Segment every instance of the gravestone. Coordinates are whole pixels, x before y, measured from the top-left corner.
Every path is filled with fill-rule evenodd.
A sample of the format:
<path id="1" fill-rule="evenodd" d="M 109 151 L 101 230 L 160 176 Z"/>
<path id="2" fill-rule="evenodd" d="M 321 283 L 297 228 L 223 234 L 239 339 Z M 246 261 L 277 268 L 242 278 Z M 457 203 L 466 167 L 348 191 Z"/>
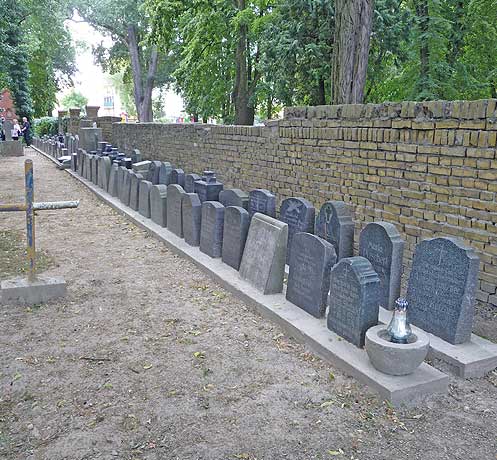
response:
<path id="1" fill-rule="evenodd" d="M 336 262 L 337 257 L 333 245 L 320 237 L 307 233 L 296 233 L 294 237 L 289 266 L 289 272 L 286 295 L 287 300 L 303 309 L 315 317 L 320 318 L 325 315 L 330 284 L 330 277 L 331 269 Z"/>
<path id="2" fill-rule="evenodd" d="M 272 294 L 281 293 L 283 289 L 283 281 L 285 269 L 286 252 L 288 233 L 288 225 L 269 216 L 259 213 L 255 213 L 252 217 L 239 271 L 241 278 L 247 281 L 264 294 Z"/>
<path id="3" fill-rule="evenodd" d="M 163 184 L 159 184 L 157 185 L 153 185 L 150 192 L 150 196 L 151 218 L 153 222 L 163 227 L 167 227 L 167 186 Z"/>
<path id="4" fill-rule="evenodd" d="M 100 157 L 98 160 L 99 168 L 98 166 L 99 176 L 99 185 L 103 190 L 107 191 L 109 182 L 110 171 L 111 167 L 111 161 L 109 157 Z"/>
<path id="5" fill-rule="evenodd" d="M 130 156 L 132 160 L 133 163 L 137 163 L 142 161 L 142 155 L 139 149 L 134 149 L 131 154 Z"/>
<path id="6" fill-rule="evenodd" d="M 132 172 L 130 172 L 131 176 L 130 196 L 129 201 L 129 207 L 137 212 L 139 208 L 139 198 L 140 182 L 145 179 L 143 175 Z"/>
<path id="7" fill-rule="evenodd" d="M 88 153 L 86 153 L 85 158 L 85 179 L 88 179 L 86 180 L 91 181 L 91 161 L 92 155 Z"/>
<path id="8" fill-rule="evenodd" d="M 152 162 L 147 160 L 146 161 L 142 161 L 137 163 L 133 163 L 132 166 L 132 170 L 136 173 L 138 173 L 144 176 L 148 174 L 149 169 Z"/>
<path id="9" fill-rule="evenodd" d="M 185 193 L 183 188 L 177 184 L 171 184 L 167 186 L 167 228 L 173 233 L 179 237 L 183 239 L 183 231 L 182 208 L 182 198 Z"/>
<path id="10" fill-rule="evenodd" d="M 182 204 L 183 222 L 183 230 L 185 242 L 190 245 L 195 247 L 200 245 L 201 222 L 202 218 L 202 205 L 196 193 L 185 193 Z"/>
<path id="11" fill-rule="evenodd" d="M 199 175 L 191 173 L 192 174 L 187 174 L 185 178 L 185 192 L 188 193 L 194 193 L 195 191 L 195 182 L 201 179 Z"/>
<path id="12" fill-rule="evenodd" d="M 200 236 L 200 251 L 205 253 L 213 258 L 218 258 L 222 256 L 223 233 L 224 219 L 224 213 L 225 209 L 223 205 L 217 201 L 203 201 L 202 206 L 201 231 Z"/>
<path id="13" fill-rule="evenodd" d="M 224 218 L 223 244 L 222 249 L 222 261 L 236 270 L 239 270 L 246 242 L 250 220 L 248 211 L 241 207 L 237 206 L 230 206 L 225 209 Z"/>
<path id="14" fill-rule="evenodd" d="M 223 188 L 223 184 L 217 181 L 215 174 L 211 171 L 204 171 L 204 175 L 200 180 L 195 182 L 195 191 L 199 196 L 199 198 L 202 203 L 206 201 L 218 201 L 219 197 L 219 194 Z"/>
<path id="15" fill-rule="evenodd" d="M 329 309 L 327 319 L 327 327 L 348 341 L 359 347 L 363 347 L 366 331 L 377 324 L 378 320 L 380 292 L 380 280 L 371 263 L 363 257 L 358 256 L 343 259 L 332 269 L 331 274 L 329 302 Z"/>
<path id="16" fill-rule="evenodd" d="M 124 166 L 120 166 L 118 167 L 117 180 L 117 189 L 118 193 L 117 197 L 118 197 L 120 201 L 122 201 L 121 196 L 123 192 L 124 182 L 124 174 L 127 174 L 127 170 Z"/>
<path id="17" fill-rule="evenodd" d="M 162 163 L 159 170 L 159 184 L 170 185 L 171 183 L 172 165 L 168 162 L 162 162 Z"/>
<path id="18" fill-rule="evenodd" d="M 141 215 L 147 218 L 151 218 L 151 212 L 150 195 L 151 189 L 153 185 L 150 181 L 142 180 L 139 184 L 139 201 L 138 210 Z"/>
<path id="19" fill-rule="evenodd" d="M 123 178 L 122 183 L 122 190 L 121 188 L 119 192 L 120 194 L 120 200 L 124 205 L 129 206 L 130 202 L 131 182 L 132 177 L 136 173 L 134 173 L 126 168 L 124 168 Z"/>
<path id="20" fill-rule="evenodd" d="M 91 182 L 97 185 L 98 181 L 98 167 L 97 156 L 95 155 L 91 155 L 91 160 L 90 158 L 91 166 L 91 179 L 90 177 Z"/>
<path id="21" fill-rule="evenodd" d="M 402 261 L 405 242 L 393 224 L 386 222 L 373 222 L 366 225 L 360 234 L 359 247 L 359 255 L 369 260 L 380 279 L 380 305 L 385 308 L 392 310 L 395 305 L 395 301 L 400 297 L 400 290 L 402 270 Z"/>
<path id="22" fill-rule="evenodd" d="M 274 218 L 276 214 L 276 198 L 274 194 L 267 190 L 263 189 L 252 190 L 249 194 L 249 214 L 251 219 L 255 213 L 261 213 L 269 216 Z"/>
<path id="23" fill-rule="evenodd" d="M 249 194 L 239 189 L 227 189 L 221 191 L 219 195 L 219 200 L 226 208 L 230 206 L 235 206 L 245 208 L 248 212 L 249 200 Z"/>
<path id="24" fill-rule="evenodd" d="M 409 318 L 411 322 L 425 331 L 433 334 L 454 345 L 467 342 L 471 339 L 471 335 L 475 301 L 475 295 L 478 281 L 479 259 L 474 250 L 455 238 L 439 237 L 421 241 L 415 249 L 407 291 L 407 298 L 409 305 Z"/>
<path id="25" fill-rule="evenodd" d="M 352 217 L 352 212 L 350 208 L 346 203 L 339 201 L 327 201 L 321 207 L 316 222 L 315 234 L 331 243 L 334 247 L 338 260 L 344 258 L 353 256 L 354 224 Z"/>
<path id="26" fill-rule="evenodd" d="M 110 171 L 109 178 L 108 188 L 107 190 L 109 194 L 113 197 L 117 197 L 118 195 L 118 174 L 119 168 L 116 164 L 112 164 Z"/>
<path id="27" fill-rule="evenodd" d="M 157 185 L 159 182 L 159 176 L 160 170 L 162 163 L 159 161 L 151 161 L 149 167 L 147 175 L 147 180 L 151 182 L 153 185 Z"/>
<path id="28" fill-rule="evenodd" d="M 171 179 L 170 177 L 171 184 L 175 184 L 179 185 L 183 188 L 184 188 L 185 182 L 185 174 L 183 170 L 181 169 L 172 169 L 171 174 Z"/>
<path id="29" fill-rule="evenodd" d="M 291 254 L 293 237 L 297 233 L 303 232 L 312 234 L 314 232 L 315 218 L 315 208 L 309 201 L 303 198 L 298 198 L 292 197 L 283 200 L 280 210 L 280 220 L 288 224 L 288 236 L 287 259 L 287 264 L 289 262 Z"/>
<path id="30" fill-rule="evenodd" d="M 75 172 L 77 171 L 77 153 L 72 153 L 71 156 L 71 170 Z"/>

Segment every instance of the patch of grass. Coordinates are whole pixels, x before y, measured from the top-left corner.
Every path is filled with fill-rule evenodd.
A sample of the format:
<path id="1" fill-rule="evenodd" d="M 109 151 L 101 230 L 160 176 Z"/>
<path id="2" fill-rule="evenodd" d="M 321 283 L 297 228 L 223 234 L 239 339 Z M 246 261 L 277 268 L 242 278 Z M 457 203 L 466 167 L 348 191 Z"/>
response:
<path id="1" fill-rule="evenodd" d="M 26 274 L 28 268 L 28 264 L 26 256 L 26 243 L 25 236 L 21 232 L 10 230 L 0 230 L 0 279 L 5 279 Z M 41 273 L 54 265 L 54 259 L 45 251 L 36 251 L 36 263 L 37 273 Z"/>

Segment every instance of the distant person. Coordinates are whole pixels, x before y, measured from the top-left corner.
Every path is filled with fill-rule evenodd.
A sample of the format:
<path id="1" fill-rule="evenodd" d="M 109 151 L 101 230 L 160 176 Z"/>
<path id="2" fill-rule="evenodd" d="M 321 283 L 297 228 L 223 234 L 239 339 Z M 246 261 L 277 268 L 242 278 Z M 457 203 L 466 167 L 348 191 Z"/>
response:
<path id="1" fill-rule="evenodd" d="M 11 131 L 12 139 L 14 140 L 18 140 L 21 133 L 21 128 L 19 124 L 17 119 L 14 119 L 13 122 L 13 126 Z"/>
<path id="2" fill-rule="evenodd" d="M 5 131 L 4 130 L 4 125 L 5 119 L 6 118 L 2 117 L 0 119 L 0 141 L 5 141 L 6 139 Z"/>
<path id="3" fill-rule="evenodd" d="M 25 142 L 28 147 L 31 145 L 31 126 L 29 121 L 27 117 L 23 117 L 23 126 L 21 130 L 21 132 L 24 138 Z"/>

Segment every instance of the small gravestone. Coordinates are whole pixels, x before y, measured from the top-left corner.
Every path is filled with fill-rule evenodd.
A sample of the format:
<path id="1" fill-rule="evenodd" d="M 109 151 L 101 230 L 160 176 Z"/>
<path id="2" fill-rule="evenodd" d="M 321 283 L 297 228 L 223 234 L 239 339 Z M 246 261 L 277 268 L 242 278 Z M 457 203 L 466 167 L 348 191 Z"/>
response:
<path id="1" fill-rule="evenodd" d="M 185 193 L 183 188 L 177 184 L 170 184 L 167 188 L 167 228 L 173 233 L 182 239 L 184 234 L 183 231 L 182 206 L 182 198 Z"/>
<path id="2" fill-rule="evenodd" d="M 123 175 L 122 185 L 122 189 L 119 191 L 120 195 L 120 200 L 125 206 L 129 206 L 130 202 L 131 183 L 132 175 L 134 175 L 134 173 L 126 168 L 123 169 L 125 169 Z"/>
<path id="3" fill-rule="evenodd" d="M 132 160 L 133 163 L 137 163 L 142 161 L 142 155 L 139 149 L 134 149 L 131 154 L 130 156 Z"/>
<path id="4" fill-rule="evenodd" d="M 151 161 L 149 167 L 147 174 L 147 181 L 151 182 L 153 185 L 157 185 L 159 182 L 159 178 L 160 170 L 162 163 L 159 161 Z"/>
<path id="5" fill-rule="evenodd" d="M 219 200 L 225 207 L 234 206 L 241 207 L 248 210 L 249 200 L 249 194 L 239 189 L 227 189 L 221 191 L 219 195 Z"/>
<path id="6" fill-rule="evenodd" d="M 223 205 L 216 201 L 206 201 L 202 203 L 202 215 L 200 241 L 200 250 L 213 258 L 217 258 L 222 256 L 223 231 L 224 221 L 224 213 L 225 209 Z"/>
<path id="7" fill-rule="evenodd" d="M 315 233 L 320 237 L 328 241 L 334 246 L 338 260 L 344 258 L 353 256 L 354 226 L 351 209 L 346 203 L 339 201 L 327 201 L 321 207 L 316 222 Z"/>
<path id="8" fill-rule="evenodd" d="M 281 293 L 283 289 L 288 231 L 288 225 L 269 216 L 258 213 L 254 213 L 250 225 L 246 243 L 239 270 L 241 278 L 247 281 L 264 294 L 272 294 Z"/>
<path id="9" fill-rule="evenodd" d="M 223 190 L 223 184 L 217 181 L 215 174 L 211 171 L 204 171 L 204 175 L 200 180 L 195 182 L 195 191 L 199 196 L 202 203 L 206 201 L 218 201 L 219 197 L 219 193 Z"/>
<path id="10" fill-rule="evenodd" d="M 95 155 L 91 155 L 90 162 L 91 172 L 90 181 L 96 185 L 97 185 L 98 175 L 98 169 L 97 156 Z"/>
<path id="11" fill-rule="evenodd" d="M 380 280 L 371 263 L 363 257 L 358 256 L 343 259 L 332 269 L 330 285 L 329 308 L 327 319 L 327 327 L 348 341 L 359 347 L 363 347 L 366 331 L 377 324 L 378 320 L 380 291 Z"/>
<path id="12" fill-rule="evenodd" d="M 172 169 L 173 169 L 170 163 L 168 162 L 162 162 L 159 171 L 159 184 L 169 185 L 172 183 L 171 180 Z"/>
<path id="13" fill-rule="evenodd" d="M 330 275 L 332 266 L 336 263 L 337 258 L 333 245 L 320 237 L 307 233 L 296 233 L 294 237 L 289 266 L 289 274 L 286 295 L 286 299 L 318 318 L 324 317 L 326 309 L 330 284 Z"/>
<path id="14" fill-rule="evenodd" d="M 186 193 L 183 197 L 182 207 L 183 219 L 183 231 L 185 242 L 190 245 L 195 247 L 200 245 L 201 222 L 202 218 L 202 205 L 196 193 Z"/>
<path id="15" fill-rule="evenodd" d="M 140 183 L 145 177 L 140 174 L 131 172 L 131 183 L 130 192 L 129 207 L 137 212 L 139 209 L 139 199 Z"/>
<path id="16" fill-rule="evenodd" d="M 117 197 L 118 197 L 120 201 L 122 201 L 121 196 L 122 198 L 124 183 L 124 174 L 127 174 L 127 169 L 123 166 L 118 166 L 117 179 L 117 189 L 118 193 Z"/>
<path id="17" fill-rule="evenodd" d="M 271 217 L 275 217 L 276 213 L 276 198 L 274 194 L 267 190 L 263 189 L 257 189 L 249 192 L 249 209 L 248 209 L 251 219 L 255 213 L 261 213 L 267 215 Z"/>
<path id="18" fill-rule="evenodd" d="M 400 297 L 400 290 L 402 270 L 402 261 L 405 242 L 393 224 L 385 222 L 374 222 L 366 225 L 360 234 L 359 249 L 359 255 L 369 260 L 380 279 L 380 306 L 391 310 L 395 307 L 395 301 Z"/>
<path id="19" fill-rule="evenodd" d="M 241 207 L 237 206 L 230 206 L 225 209 L 224 218 L 223 244 L 222 249 L 222 261 L 236 270 L 239 270 L 242 257 L 246 242 L 250 220 L 248 211 Z"/>
<path id="20" fill-rule="evenodd" d="M 159 184 L 157 185 L 153 185 L 150 192 L 150 198 L 151 218 L 153 222 L 163 227 L 167 227 L 167 186 L 163 184 Z"/>
<path id="21" fill-rule="evenodd" d="M 147 218 L 151 218 L 150 194 L 151 188 L 153 184 L 149 181 L 143 180 L 139 183 L 139 199 L 138 212 L 143 216 Z"/>
<path id="22" fill-rule="evenodd" d="M 150 166 L 152 162 L 147 160 L 148 161 L 142 161 L 137 163 L 133 163 L 132 166 L 132 170 L 136 173 L 143 175 L 145 177 L 148 173 Z"/>
<path id="23" fill-rule="evenodd" d="M 478 281 L 479 259 L 473 248 L 467 247 L 459 240 L 455 238 L 440 237 L 422 241 L 416 246 L 407 291 L 407 298 L 409 306 L 409 318 L 411 322 L 427 332 L 431 333 L 452 344 L 459 344 L 467 342 L 471 339 L 472 326 L 476 291 Z"/>
<path id="24" fill-rule="evenodd" d="M 179 185 L 183 188 L 184 188 L 185 182 L 185 174 L 183 170 L 181 169 L 172 169 L 171 174 L 171 184 L 175 184 Z"/>
<path id="25" fill-rule="evenodd" d="M 107 191 L 108 186 L 109 182 L 109 178 L 111 166 L 111 161 L 109 157 L 100 157 L 98 161 L 99 165 L 99 185 L 103 190 Z"/>
<path id="26" fill-rule="evenodd" d="M 187 174 L 185 177 L 185 186 L 184 188 L 186 193 L 194 193 L 195 191 L 195 182 L 202 179 L 201 178 L 201 177 L 197 174 L 190 173 L 192 174 Z"/>
<path id="27" fill-rule="evenodd" d="M 118 196 L 118 174 L 119 168 L 116 164 L 112 164 L 110 172 L 109 177 L 108 189 L 107 190 L 110 195 L 114 197 Z"/>
<path id="28" fill-rule="evenodd" d="M 84 172 L 85 170 L 84 177 L 89 181 L 91 181 L 91 161 L 92 155 L 88 153 L 86 153 L 85 158 L 85 163 Z"/>
<path id="29" fill-rule="evenodd" d="M 289 263 L 292 247 L 293 236 L 297 233 L 303 232 L 312 234 L 314 230 L 315 220 L 315 208 L 309 201 L 303 198 L 298 198 L 292 197 L 283 200 L 280 210 L 280 220 L 288 224 L 288 238 L 287 259 L 287 263 Z"/>

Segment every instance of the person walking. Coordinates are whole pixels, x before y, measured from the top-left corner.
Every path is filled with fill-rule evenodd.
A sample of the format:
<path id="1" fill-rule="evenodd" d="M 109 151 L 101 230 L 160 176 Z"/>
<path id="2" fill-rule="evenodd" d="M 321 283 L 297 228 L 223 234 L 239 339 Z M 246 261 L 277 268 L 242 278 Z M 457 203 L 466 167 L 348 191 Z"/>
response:
<path id="1" fill-rule="evenodd" d="M 14 119 L 13 122 L 13 126 L 11 131 L 12 139 L 14 140 L 18 140 L 21 133 L 21 128 L 19 124 L 17 119 Z"/>
<path id="2" fill-rule="evenodd" d="M 28 147 L 31 145 L 31 126 L 29 121 L 27 117 L 23 117 L 23 126 L 21 130 L 22 135 L 23 135 L 25 142 Z"/>
<path id="3" fill-rule="evenodd" d="M 4 126 L 5 118 L 2 116 L 0 119 L 0 141 L 5 141 L 6 137 L 4 130 Z"/>

